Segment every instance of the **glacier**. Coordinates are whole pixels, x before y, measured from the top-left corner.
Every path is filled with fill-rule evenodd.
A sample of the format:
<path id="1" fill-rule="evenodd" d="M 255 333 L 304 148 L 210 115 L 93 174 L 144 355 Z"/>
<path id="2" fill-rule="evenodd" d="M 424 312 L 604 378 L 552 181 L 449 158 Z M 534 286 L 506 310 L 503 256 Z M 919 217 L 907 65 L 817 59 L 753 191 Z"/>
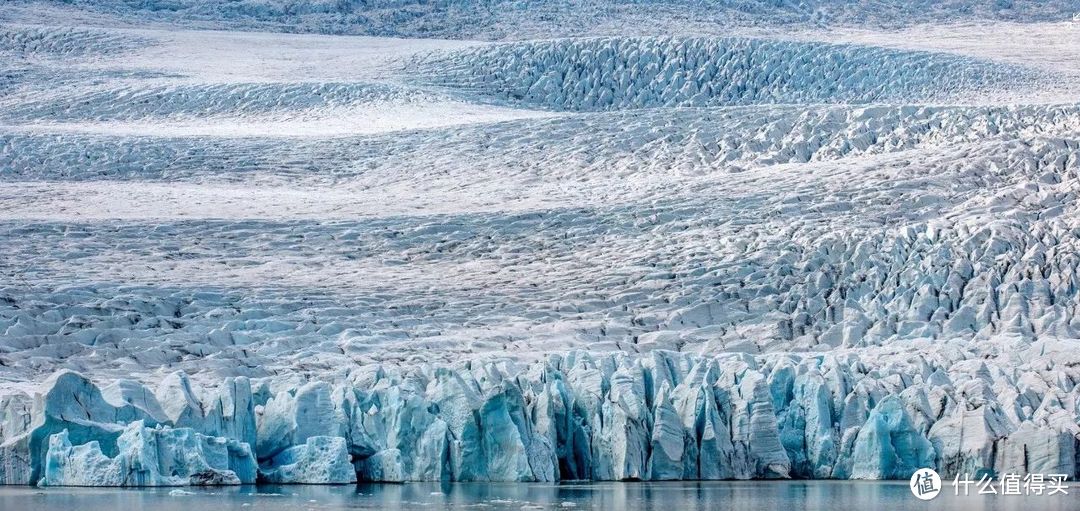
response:
<path id="1" fill-rule="evenodd" d="M 948 91 L 1030 87 L 1041 78 L 1036 70 L 956 56 L 858 46 L 736 38 L 641 38 L 619 37 L 494 44 L 421 58 L 409 66 L 409 73 L 427 84 L 465 90 L 483 97 L 557 110 L 598 111 L 656 107 L 700 107 L 760 104 L 853 103 L 888 103 L 903 99 L 936 102 L 949 102 Z"/>
<path id="2" fill-rule="evenodd" d="M 1080 23 L 1068 21 L 1074 1 L 931 6 L 926 2 L 802 2 L 763 7 L 761 2 L 331 2 L 77 1 L 13 0 L 0 13 L 0 484 L 42 486 L 194 486 L 436 481 L 509 482 L 797 479 L 907 479 L 917 468 L 934 467 L 945 480 L 957 475 L 1078 474 L 1080 430 Z M 897 27 L 828 25 L 854 13 Z M 911 26 L 914 20 L 966 22 Z"/>
<path id="3" fill-rule="evenodd" d="M 114 486 L 223 485 L 255 482 L 327 484 L 422 481 L 691 480 L 773 478 L 900 479 L 922 467 L 935 467 L 943 474 L 1074 473 L 1076 469 L 1078 378 L 1075 343 L 1026 342 L 1016 339 L 978 348 L 956 341 L 809 355 L 787 354 L 702 356 L 658 350 L 647 355 L 571 353 L 528 364 L 511 361 L 463 364 L 457 367 L 379 365 L 357 369 L 348 380 L 333 384 L 317 381 L 272 389 L 240 378 L 213 392 L 197 388 L 181 375 L 169 376 L 155 390 L 131 382 L 102 389 L 73 371 L 56 374 L 34 395 L 14 395 L 3 398 L 2 481 L 7 484 Z M 20 413 L 34 418 L 28 425 L 15 422 Z"/>
<path id="4" fill-rule="evenodd" d="M 626 2 L 616 0 L 524 2 L 520 0 L 388 0 L 349 1 L 335 0 L 247 0 L 243 2 L 221 2 L 202 0 L 13 0 L 12 7 L 28 10 L 59 5 L 79 7 L 79 12 L 95 16 L 112 16 L 128 22 L 152 22 L 221 29 L 352 34 L 409 37 L 483 38 L 574 36 L 585 32 L 618 33 L 644 26 L 675 30 L 703 26 L 721 30 L 736 26 L 773 26 L 786 29 L 819 25 L 843 25 L 859 19 L 864 26 L 889 28 L 922 23 L 939 23 L 1011 21 L 1053 21 L 1074 16 L 1077 5 L 1069 0 L 1014 0 L 989 2 L 969 1 L 941 4 L 932 0 L 889 0 L 874 2 L 807 0 L 796 2 L 763 2 L 755 0 L 641 0 Z M 47 16 L 48 10 L 34 18 Z"/>
<path id="5" fill-rule="evenodd" d="M 43 466 L 38 468 L 42 475 L 37 484 L 41 486 L 166 486 L 251 484 L 255 482 L 255 463 L 249 446 L 232 439 L 204 436 L 188 428 L 147 428 L 141 420 L 129 424 L 115 440 L 116 457 L 110 457 L 103 453 L 99 440 L 72 446 L 67 429 L 50 436 Z"/>

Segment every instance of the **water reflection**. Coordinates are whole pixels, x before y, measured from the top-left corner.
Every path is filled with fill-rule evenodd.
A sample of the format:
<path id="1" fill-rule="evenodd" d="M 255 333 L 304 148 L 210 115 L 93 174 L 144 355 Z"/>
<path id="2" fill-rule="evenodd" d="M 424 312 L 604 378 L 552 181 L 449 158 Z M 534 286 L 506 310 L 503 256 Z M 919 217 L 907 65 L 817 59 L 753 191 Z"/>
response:
<path id="1" fill-rule="evenodd" d="M 904 482 L 790 481 L 734 481 L 726 482 L 616 483 L 565 483 L 557 485 L 520 483 L 392 484 L 362 484 L 355 486 L 258 486 L 200 489 L 97 489 L 0 487 L 0 510 L 89 511 L 104 510 L 205 511 L 221 509 L 318 510 L 353 509 L 447 509 L 522 510 L 537 509 L 590 510 L 595 509 L 672 511 L 727 510 L 839 511 L 844 510 L 999 510 L 1050 511 L 1080 508 L 1080 495 L 1029 497 L 981 496 L 955 497 L 949 487 L 935 500 L 928 502 L 917 501 L 909 492 Z"/>

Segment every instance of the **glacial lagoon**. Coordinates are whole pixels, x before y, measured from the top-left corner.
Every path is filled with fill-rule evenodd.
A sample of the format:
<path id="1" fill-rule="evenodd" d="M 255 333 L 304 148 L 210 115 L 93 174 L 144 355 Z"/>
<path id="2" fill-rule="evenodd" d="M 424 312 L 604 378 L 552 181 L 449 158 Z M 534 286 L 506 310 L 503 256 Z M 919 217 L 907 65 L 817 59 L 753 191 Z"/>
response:
<path id="1" fill-rule="evenodd" d="M 531 484 L 527 483 L 467 483 L 365 484 L 342 486 L 315 486 L 285 485 L 171 489 L 167 488 L 137 489 L 0 487 L 0 510 L 79 511 L 131 510 L 178 511 L 205 511 L 226 509 L 271 510 L 384 510 L 407 509 L 458 510 L 662 510 L 666 511 L 729 510 L 765 511 L 918 510 L 1007 510 L 1048 511 L 1080 509 L 1080 488 L 1070 491 L 1068 495 L 1018 497 L 994 495 L 954 496 L 949 485 L 932 501 L 924 502 L 916 499 L 903 481 L 868 482 L 854 481 L 751 481 L 681 482 Z"/>

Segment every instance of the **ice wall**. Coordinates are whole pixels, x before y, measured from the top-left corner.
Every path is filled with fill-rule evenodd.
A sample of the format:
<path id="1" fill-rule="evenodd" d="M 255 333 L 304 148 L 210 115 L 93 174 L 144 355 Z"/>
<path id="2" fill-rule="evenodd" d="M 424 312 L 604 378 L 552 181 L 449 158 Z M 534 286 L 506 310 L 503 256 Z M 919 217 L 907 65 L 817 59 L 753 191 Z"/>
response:
<path id="1" fill-rule="evenodd" d="M 10 394 L 0 400 L 3 443 L 0 447 L 0 479 L 8 484 L 129 486 L 235 484 L 262 481 L 280 483 L 350 483 L 354 481 L 553 481 L 561 479 L 630 480 L 791 478 L 904 479 L 918 467 L 933 466 L 949 478 L 956 473 L 1076 473 L 1078 368 L 1075 342 L 996 339 L 977 347 L 958 341 L 913 342 L 822 354 L 722 354 L 711 358 L 659 350 L 641 355 L 574 352 L 536 363 L 470 362 L 454 367 L 374 365 L 358 368 L 347 381 L 294 384 L 271 380 L 254 386 L 241 377 L 204 392 L 179 373 L 163 380 L 156 392 L 130 381 L 115 382 L 102 389 L 74 372 L 57 373 L 36 395 Z M 31 424 L 17 421 L 30 409 Z"/>

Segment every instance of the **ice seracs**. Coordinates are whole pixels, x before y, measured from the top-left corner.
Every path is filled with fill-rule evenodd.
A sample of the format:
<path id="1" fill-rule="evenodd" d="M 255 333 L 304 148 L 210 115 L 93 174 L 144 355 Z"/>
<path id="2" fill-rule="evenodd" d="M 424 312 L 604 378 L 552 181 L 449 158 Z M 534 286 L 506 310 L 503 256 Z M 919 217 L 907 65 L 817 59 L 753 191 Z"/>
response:
<path id="1" fill-rule="evenodd" d="M 1020 51 L 1001 36 L 943 44 L 921 35 L 916 52 L 894 33 L 867 33 L 891 49 L 767 36 L 751 38 L 701 25 L 699 37 L 656 37 L 653 19 L 635 36 L 620 22 L 615 35 L 491 43 L 102 27 L 87 29 L 7 24 L 33 11 L 8 2 L 0 12 L 0 384 L 0 483 L 47 485 L 349 484 L 355 481 L 709 480 L 758 478 L 900 479 L 927 465 L 943 474 L 1076 473 L 1080 326 L 1080 112 L 1068 42 Z M 422 2 L 407 18 L 364 19 L 358 31 L 452 30 L 419 13 L 465 5 Z M 300 20 L 381 10 L 362 2 L 293 4 Z M 237 14 L 232 4 L 179 0 L 168 13 Z M 252 0 L 261 21 L 281 20 L 280 2 Z M 1060 7 L 1016 0 L 1009 12 L 1058 12 Z M 874 10 L 911 12 L 927 6 L 876 2 Z M 763 17 L 795 15 L 787 7 L 756 4 Z M 589 25 L 593 4 L 567 9 Z M 835 14 L 871 4 L 830 2 Z M 725 12 L 680 3 L 679 13 Z M 477 28 L 487 37 L 522 24 Z M 94 2 L 105 9 L 132 9 L 129 2 Z M 667 5 L 662 1 L 634 4 L 637 13 Z M 985 16 L 988 6 L 959 4 Z"/>
<path id="2" fill-rule="evenodd" d="M 146 427 L 141 420 L 129 424 L 107 449 L 116 453 L 111 456 L 103 452 L 101 443 L 95 440 L 76 446 L 71 445 L 67 430 L 51 435 L 39 485 L 44 486 L 152 486 L 227 485 L 250 484 L 255 482 L 256 464 L 249 446 L 235 440 L 201 435 L 188 428 Z"/>
<path id="3" fill-rule="evenodd" d="M 878 402 L 857 435 L 852 453 L 853 459 L 851 477 L 855 479 L 902 479 L 909 476 L 920 468 L 932 466 L 934 461 L 934 451 L 930 442 L 923 433 L 917 430 L 908 415 L 903 402 L 899 397 L 891 395 Z"/>
<path id="4" fill-rule="evenodd" d="M 311 436 L 302 444 L 290 447 L 276 454 L 260 467 L 260 480 L 270 483 L 309 484 L 342 484 L 355 483 L 357 479 L 356 472 L 350 461 L 348 449 L 344 437 Z"/>
<path id="5" fill-rule="evenodd" d="M 1042 72 L 963 57 L 855 46 L 733 38 L 619 38 L 570 39 L 489 45 L 421 59 L 408 71 L 428 83 L 458 88 L 514 104 L 523 104 L 558 110 L 599 111 L 659 107 L 692 107 L 800 103 L 885 103 L 903 101 L 912 103 L 941 101 L 958 92 L 984 92 L 1003 87 L 1032 86 Z"/>
<path id="6" fill-rule="evenodd" d="M 146 396 L 141 405 L 112 403 L 90 382 L 72 373 L 58 374 L 36 398 L 35 427 L 3 440 L 3 476 L 6 483 L 57 485 L 163 485 L 236 484 L 254 481 L 330 484 L 358 481 L 553 481 L 563 479 L 622 480 L 813 478 L 904 479 L 919 467 L 934 467 L 944 475 L 1075 471 L 1077 392 L 1072 383 L 1080 374 L 1058 358 L 1076 347 L 1071 342 L 1027 344 L 1019 339 L 975 347 L 961 341 L 941 341 L 939 347 L 891 345 L 818 354 L 726 355 L 707 357 L 658 350 L 646 355 L 573 353 L 530 364 L 508 361 L 433 368 L 382 365 L 356 372 L 346 382 L 317 382 L 241 394 L 259 395 L 254 410 L 257 425 L 254 451 L 246 429 L 215 429 L 221 437 L 202 433 L 166 417 L 153 420 L 147 410 L 165 409 L 152 393 L 126 383 L 127 394 Z M 163 389 L 178 389 L 183 376 L 163 381 Z M 1020 400 L 1038 404 L 1037 408 L 1009 405 Z M 191 400 L 198 409 L 215 401 Z M 81 402 L 71 390 L 93 399 Z"/>
<path id="7" fill-rule="evenodd" d="M 632 10 L 618 0 L 594 0 L 587 3 L 570 0 L 551 0 L 528 10 L 515 0 L 435 2 L 420 0 L 386 2 L 343 2 L 319 0 L 248 0 L 240 3 L 199 0 L 148 0 L 137 3 L 121 0 L 102 0 L 77 4 L 59 0 L 39 0 L 32 2 L 14 2 L 11 9 L 15 15 L 34 20 L 57 21 L 56 10 L 80 18 L 96 19 L 110 16 L 183 26 L 208 26 L 247 31 L 254 29 L 290 32 L 382 35 L 419 38 L 485 39 L 575 37 L 590 33 L 617 34 L 645 31 L 682 30 L 724 32 L 744 27 L 765 27 L 790 32 L 838 25 L 844 27 L 893 28 L 927 23 L 987 25 L 996 21 L 1059 22 L 1073 18 L 1077 6 L 1068 0 L 957 1 L 944 4 L 927 0 L 889 0 L 870 2 L 811 0 L 794 3 L 747 0 L 689 3 L 677 0 L 653 0 L 634 2 Z M 36 7 L 43 4 L 51 8 L 41 13 Z"/>

